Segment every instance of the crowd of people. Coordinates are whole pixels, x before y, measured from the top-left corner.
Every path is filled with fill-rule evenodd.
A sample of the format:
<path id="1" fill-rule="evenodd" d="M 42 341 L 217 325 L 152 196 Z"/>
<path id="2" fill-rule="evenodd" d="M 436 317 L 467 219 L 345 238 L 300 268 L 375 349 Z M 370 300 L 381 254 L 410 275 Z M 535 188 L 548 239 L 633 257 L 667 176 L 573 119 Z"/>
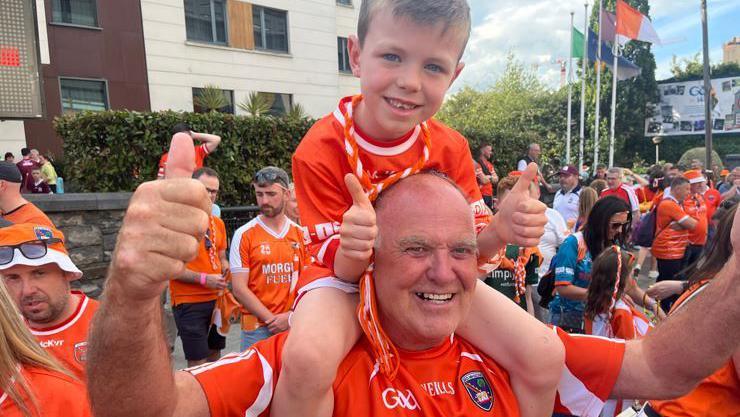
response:
<path id="1" fill-rule="evenodd" d="M 15 163 L 16 165 L 22 176 L 21 185 L 21 190 L 23 193 L 44 194 L 51 194 L 64 191 L 58 188 L 58 185 L 64 187 L 59 183 L 59 178 L 49 156 L 41 154 L 37 149 L 22 148 L 21 151 L 22 160 L 15 162 L 15 155 L 11 152 L 6 152 L 4 156 L 4 162 L 11 163 Z"/>
<path id="2" fill-rule="evenodd" d="M 0 275 L 0 413 L 4 416 L 393 416 L 614 416 L 623 412 L 652 417 L 739 415 L 740 305 L 740 212 L 740 167 L 715 184 L 700 167 L 654 166 L 647 179 L 621 168 L 599 166 L 587 186 L 576 166 L 562 167 L 557 188 L 538 173 L 539 145 L 531 144 L 513 172 L 499 178 L 491 161 L 495 147 L 484 144 L 474 158 L 463 136 L 433 118 L 463 65 L 460 60 L 470 32 L 470 10 L 465 0 L 366 0 L 361 3 L 358 33 L 347 41 L 352 69 L 360 79 L 362 94 L 341 99 L 335 111 L 316 122 L 296 148 L 289 172 L 267 165 L 250 178 L 260 214 L 228 236 L 216 205 L 220 174 L 205 163 L 222 138 L 175 125 L 169 150 L 160 160 L 160 179 L 146 182 L 134 191 L 120 229 L 100 302 L 72 289 L 82 274 L 68 254 L 64 234 L 20 193 L 29 180 L 13 162 L 0 162 Z M 172 371 L 170 346 L 163 332 L 162 293 L 168 293 L 188 368 Z M 221 356 L 231 324 L 240 323 L 240 351 Z M 644 292 L 635 281 L 645 261 L 658 281 Z M 556 190 L 552 209 L 539 200 Z"/>

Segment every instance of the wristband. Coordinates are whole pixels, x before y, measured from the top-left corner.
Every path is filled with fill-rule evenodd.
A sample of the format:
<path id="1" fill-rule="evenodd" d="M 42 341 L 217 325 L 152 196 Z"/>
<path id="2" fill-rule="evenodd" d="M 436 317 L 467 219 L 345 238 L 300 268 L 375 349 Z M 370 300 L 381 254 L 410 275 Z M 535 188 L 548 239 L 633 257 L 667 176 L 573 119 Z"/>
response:
<path id="1" fill-rule="evenodd" d="M 202 272 L 201 272 L 199 278 L 201 287 L 206 285 L 206 273 Z"/>

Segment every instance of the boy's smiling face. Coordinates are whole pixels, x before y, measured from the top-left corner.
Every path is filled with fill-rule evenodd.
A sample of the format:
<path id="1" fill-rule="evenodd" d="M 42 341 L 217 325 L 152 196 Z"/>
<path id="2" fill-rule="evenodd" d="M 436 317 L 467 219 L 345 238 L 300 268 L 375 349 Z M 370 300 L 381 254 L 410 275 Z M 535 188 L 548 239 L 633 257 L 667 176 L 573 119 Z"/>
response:
<path id="1" fill-rule="evenodd" d="M 447 90 L 465 65 L 459 61 L 466 35 L 441 23 L 431 25 L 419 24 L 406 17 L 394 17 L 391 10 L 379 10 L 373 17 L 362 48 L 356 36 L 352 36 L 349 41 L 350 60 L 354 75 L 361 79 L 361 90 L 364 98 L 356 110 L 354 118 L 362 130 L 376 140 L 392 140 L 404 135 L 419 123 L 432 117 L 440 108 Z"/>

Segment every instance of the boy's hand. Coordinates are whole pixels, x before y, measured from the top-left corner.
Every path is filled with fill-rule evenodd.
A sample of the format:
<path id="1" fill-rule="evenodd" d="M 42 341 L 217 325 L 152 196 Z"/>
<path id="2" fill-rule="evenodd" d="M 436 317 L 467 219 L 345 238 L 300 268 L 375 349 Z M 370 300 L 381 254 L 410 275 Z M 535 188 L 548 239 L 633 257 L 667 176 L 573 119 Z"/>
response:
<path id="1" fill-rule="evenodd" d="M 356 261 L 369 262 L 373 252 L 373 248 L 377 234 L 376 216 L 373 206 L 364 191 L 358 179 L 352 174 L 348 174 L 344 177 L 345 183 L 353 201 L 351 207 L 344 213 L 342 223 L 340 227 L 340 244 L 339 249 L 346 258 Z"/>
<path id="2" fill-rule="evenodd" d="M 182 273 L 186 263 L 196 256 L 199 242 L 207 228 L 211 204 L 203 184 L 191 178 L 194 167 L 194 152 L 193 139 L 187 133 L 177 133 L 172 139 L 166 171 L 165 180 L 147 182 L 138 187 L 131 199 L 119 234 L 109 273 L 109 284 L 117 287 L 121 295 L 130 300 L 144 301 L 159 296 L 169 279 Z"/>
<path id="3" fill-rule="evenodd" d="M 536 163 L 530 163 L 513 188 L 499 206 L 499 210 L 492 223 L 500 239 L 505 243 L 517 245 L 524 247 L 534 247 L 538 245 L 541 237 L 544 233 L 544 227 L 547 223 L 547 218 L 545 214 L 546 206 L 541 202 L 531 197 L 529 187 L 537 179 L 538 169 Z"/>

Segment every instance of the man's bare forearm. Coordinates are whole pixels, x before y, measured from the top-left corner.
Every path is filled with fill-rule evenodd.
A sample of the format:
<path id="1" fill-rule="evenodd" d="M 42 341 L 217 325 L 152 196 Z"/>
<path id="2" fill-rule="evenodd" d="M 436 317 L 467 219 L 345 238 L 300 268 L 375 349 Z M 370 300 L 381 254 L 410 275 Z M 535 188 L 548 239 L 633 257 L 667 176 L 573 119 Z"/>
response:
<path id="1" fill-rule="evenodd" d="M 700 381 L 725 364 L 740 344 L 740 332 L 737 327 L 740 322 L 740 274 L 736 260 L 732 257 L 722 270 L 700 294 L 676 311 L 641 340 L 628 342 L 623 365 L 616 385 L 611 394 L 611 398 L 649 398 L 654 399 L 673 398 L 686 394 Z"/>
<path id="2" fill-rule="evenodd" d="M 91 382 L 88 387 L 95 416 L 100 417 L 126 417 L 131 416 L 148 417 L 172 416 L 175 404 L 171 399 L 176 398 L 175 386 L 169 358 L 169 348 L 163 333 L 161 304 L 158 297 L 143 301 L 135 301 L 123 296 L 118 284 L 109 278 L 103 301 L 92 326 L 87 373 Z"/>

